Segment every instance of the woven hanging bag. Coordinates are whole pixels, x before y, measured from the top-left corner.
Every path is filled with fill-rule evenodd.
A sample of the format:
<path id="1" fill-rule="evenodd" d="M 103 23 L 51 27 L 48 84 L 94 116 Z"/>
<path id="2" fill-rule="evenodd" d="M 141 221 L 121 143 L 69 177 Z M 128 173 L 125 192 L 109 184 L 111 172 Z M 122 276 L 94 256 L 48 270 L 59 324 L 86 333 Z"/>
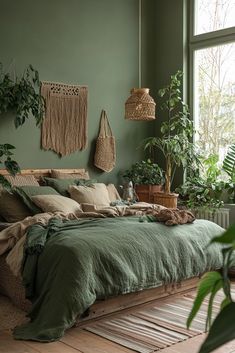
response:
<path id="1" fill-rule="evenodd" d="M 94 159 L 94 165 L 98 168 L 106 172 L 110 172 L 114 168 L 116 160 L 116 156 L 115 139 L 112 133 L 112 132 L 108 119 L 106 112 L 103 109 L 101 113 L 100 126 L 99 135 L 97 139 L 96 145 L 96 149 Z"/>

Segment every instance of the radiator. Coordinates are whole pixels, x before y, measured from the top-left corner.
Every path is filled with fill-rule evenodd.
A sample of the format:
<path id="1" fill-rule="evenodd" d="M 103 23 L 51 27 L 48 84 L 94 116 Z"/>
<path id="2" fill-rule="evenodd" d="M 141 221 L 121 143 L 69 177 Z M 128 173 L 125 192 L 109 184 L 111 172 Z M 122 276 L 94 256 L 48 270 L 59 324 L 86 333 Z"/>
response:
<path id="1" fill-rule="evenodd" d="M 204 219 L 212 221 L 222 227 L 226 229 L 229 227 L 230 219 L 229 221 L 229 216 L 230 210 L 227 208 L 222 208 L 220 209 L 219 209 L 214 212 L 206 210 L 198 210 L 194 212 L 197 219 Z"/>

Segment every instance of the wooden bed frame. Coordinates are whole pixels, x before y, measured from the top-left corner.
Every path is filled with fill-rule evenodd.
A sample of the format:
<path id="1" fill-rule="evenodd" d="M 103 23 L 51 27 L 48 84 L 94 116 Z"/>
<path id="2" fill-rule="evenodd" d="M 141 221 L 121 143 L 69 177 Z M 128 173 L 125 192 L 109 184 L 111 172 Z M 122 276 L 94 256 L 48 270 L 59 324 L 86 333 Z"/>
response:
<path id="1" fill-rule="evenodd" d="M 112 297 L 105 300 L 98 301 L 93 304 L 89 309 L 86 316 L 80 318 L 78 324 L 81 324 L 85 321 L 89 320 L 93 320 L 99 317 L 108 315 L 112 313 L 150 302 L 154 300 L 164 298 L 174 294 L 181 293 L 191 290 L 196 288 L 200 280 L 200 276 L 185 280 L 179 283 L 175 283 L 164 285 L 159 286 L 155 288 L 147 289 L 133 293 L 123 294 L 116 297 Z M 26 169 L 21 171 L 21 175 L 34 175 L 38 181 L 41 177 L 49 177 L 51 174 L 51 169 Z M 70 174 L 75 174 L 86 170 L 84 169 L 55 169 L 63 173 Z M 0 174 L 5 175 L 9 175 L 8 171 L 1 169 Z"/>

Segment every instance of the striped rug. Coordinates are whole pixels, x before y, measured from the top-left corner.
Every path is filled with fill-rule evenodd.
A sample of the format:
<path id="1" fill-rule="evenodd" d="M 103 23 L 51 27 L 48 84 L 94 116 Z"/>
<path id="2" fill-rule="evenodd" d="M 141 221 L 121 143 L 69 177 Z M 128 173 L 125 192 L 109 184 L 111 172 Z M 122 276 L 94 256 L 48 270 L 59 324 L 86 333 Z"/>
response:
<path id="1" fill-rule="evenodd" d="M 161 301 L 157 301 L 147 305 L 133 309 L 130 312 L 117 315 L 88 324 L 83 329 L 126 347 L 141 353 L 148 353 L 166 348 L 180 342 L 205 332 L 205 324 L 208 300 L 203 303 L 200 311 L 194 320 L 189 330 L 186 329 L 186 322 L 192 307 L 196 294 L 195 290 L 187 293 L 171 297 Z M 220 304 L 224 297 L 223 293 L 221 290 L 215 298 L 213 313 L 215 317 L 219 310 Z M 235 287 L 233 287 L 232 294 L 235 295 Z"/>

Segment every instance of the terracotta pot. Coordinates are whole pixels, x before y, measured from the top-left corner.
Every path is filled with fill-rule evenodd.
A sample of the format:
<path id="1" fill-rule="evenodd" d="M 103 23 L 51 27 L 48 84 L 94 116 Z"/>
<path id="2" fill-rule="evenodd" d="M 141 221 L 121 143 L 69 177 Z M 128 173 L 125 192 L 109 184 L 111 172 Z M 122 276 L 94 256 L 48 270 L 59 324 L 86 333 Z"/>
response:
<path id="1" fill-rule="evenodd" d="M 163 187 L 162 185 L 135 185 L 135 190 L 138 197 L 139 201 L 151 203 L 155 202 L 154 201 L 154 194 L 161 191 Z"/>
<path id="2" fill-rule="evenodd" d="M 174 193 L 167 194 L 163 192 L 156 192 L 154 195 L 154 202 L 155 204 L 159 204 L 168 208 L 177 208 L 177 200 L 179 195 Z"/>

